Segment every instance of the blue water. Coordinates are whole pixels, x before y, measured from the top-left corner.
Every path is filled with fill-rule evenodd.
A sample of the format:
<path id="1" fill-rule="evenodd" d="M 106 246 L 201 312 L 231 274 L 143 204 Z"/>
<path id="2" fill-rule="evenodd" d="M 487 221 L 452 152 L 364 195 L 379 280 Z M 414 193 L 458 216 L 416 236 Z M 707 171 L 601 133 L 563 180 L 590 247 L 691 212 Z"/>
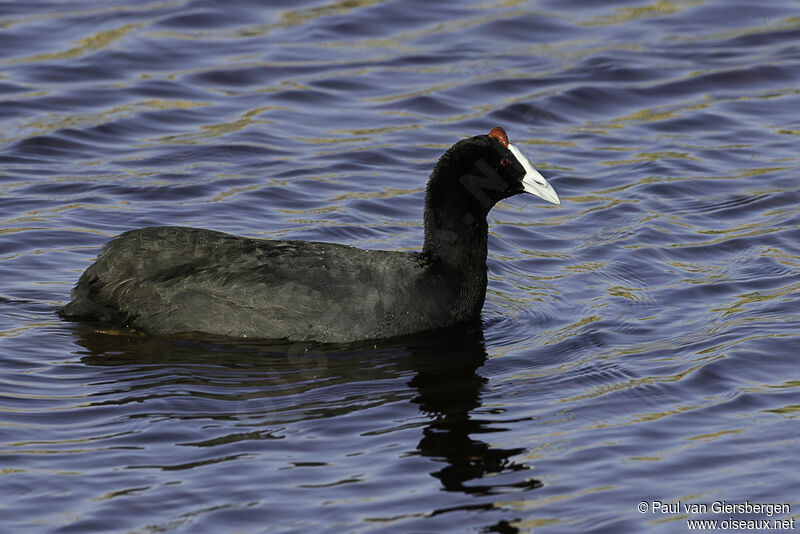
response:
<path id="1" fill-rule="evenodd" d="M 348 1 L 50 1 L 0 3 L 0 532 L 657 532 L 687 532 L 692 519 L 797 519 L 800 370 L 800 6 L 796 1 L 682 0 L 486 2 Z M 158 339 L 107 325 L 67 323 L 54 313 L 107 240 L 126 230 L 151 225 L 188 225 L 259 237 L 336 241 L 367 248 L 418 249 L 425 182 L 438 155 L 462 137 L 486 133 L 496 124 L 503 127 L 562 196 L 558 207 L 529 196 L 509 198 L 490 213 L 489 290 L 480 325 L 396 341 L 336 347 Z M 788 504 L 782 513 L 653 513 L 654 502 L 711 505 L 714 501 Z"/>

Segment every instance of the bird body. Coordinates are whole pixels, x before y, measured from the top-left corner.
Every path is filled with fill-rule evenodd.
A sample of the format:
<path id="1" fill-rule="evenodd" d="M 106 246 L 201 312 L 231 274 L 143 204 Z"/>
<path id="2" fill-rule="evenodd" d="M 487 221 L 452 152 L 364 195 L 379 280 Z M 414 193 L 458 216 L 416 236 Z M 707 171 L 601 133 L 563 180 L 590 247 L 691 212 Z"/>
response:
<path id="1" fill-rule="evenodd" d="M 517 193 L 530 192 L 557 203 L 555 192 L 513 145 L 509 144 L 503 129 L 495 128 L 490 135 L 478 136 L 457 142 L 438 162 L 428 183 L 424 216 L 425 240 L 422 253 L 369 250 L 334 243 L 256 239 L 196 228 L 155 227 L 129 231 L 112 240 L 80 278 L 73 292 L 73 300 L 60 310 L 63 317 L 88 318 L 132 327 L 157 336 L 195 332 L 226 336 L 298 341 L 337 342 L 386 338 L 448 326 L 478 317 L 484 302 L 487 283 L 486 265 L 488 229 L 486 214 L 497 201 Z"/>

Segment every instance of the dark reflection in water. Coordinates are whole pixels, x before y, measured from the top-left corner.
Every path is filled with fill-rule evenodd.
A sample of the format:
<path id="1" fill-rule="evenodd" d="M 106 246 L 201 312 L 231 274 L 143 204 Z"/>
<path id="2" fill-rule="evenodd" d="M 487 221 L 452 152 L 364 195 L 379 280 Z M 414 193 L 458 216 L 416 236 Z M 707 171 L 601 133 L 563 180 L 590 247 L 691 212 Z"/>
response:
<path id="1" fill-rule="evenodd" d="M 113 387 L 90 405 L 101 406 L 110 403 L 132 410 L 127 416 L 147 420 L 166 418 L 186 421 L 207 418 L 220 422 L 227 430 L 215 437 L 191 442 L 196 447 L 220 448 L 246 440 L 274 440 L 286 437 L 279 427 L 300 421 L 334 420 L 376 405 L 409 400 L 419 409 L 422 435 L 416 453 L 433 461 L 430 473 L 444 490 L 483 498 L 461 505 L 430 509 L 431 516 L 459 511 L 493 510 L 496 506 L 492 496 L 541 488 L 541 482 L 526 475 L 530 468 L 512 459 L 526 449 L 493 447 L 481 438 L 505 429 L 474 414 L 482 408 L 481 394 L 487 379 L 478 372 L 488 356 L 480 323 L 437 331 L 434 343 L 429 336 L 409 336 L 380 346 L 292 344 L 267 346 L 226 340 L 160 339 L 119 330 L 99 332 L 86 325 L 76 327 L 74 334 L 85 351 L 81 363 L 115 369 Z M 331 399 L 316 392 L 336 384 L 359 391 L 359 384 L 398 381 L 393 393 L 373 397 L 364 392 L 342 399 Z M 161 463 L 149 466 L 165 469 L 190 469 L 224 458 L 214 458 L 199 462 L 172 464 L 164 457 Z M 180 391 L 202 401 L 185 406 L 173 395 Z M 501 520 L 488 531 L 516 532 L 506 520 Z M 313 465 L 322 459 L 313 455 L 293 461 L 298 465 Z M 142 409 L 161 398 L 167 400 L 158 413 Z M 357 443 L 359 435 L 341 435 L 341 439 Z M 377 429 L 386 422 L 373 420 L 362 414 Z M 513 482 L 504 477 L 492 484 L 501 474 L 514 476 Z M 145 429 L 137 441 L 147 442 Z"/>
<path id="2" fill-rule="evenodd" d="M 485 484 L 484 475 L 508 471 L 518 471 L 527 470 L 527 466 L 510 461 L 511 456 L 524 452 L 524 448 L 508 449 L 493 448 L 479 439 L 481 435 L 504 430 L 493 427 L 491 423 L 472 416 L 472 412 L 481 406 L 481 389 L 487 381 L 477 370 L 485 363 L 486 355 L 482 330 L 475 328 L 466 332 L 452 336 L 446 352 L 435 354 L 419 349 L 412 350 L 414 364 L 416 374 L 409 383 L 419 393 L 412 401 L 417 404 L 421 412 L 432 418 L 432 422 L 422 430 L 424 435 L 417 446 L 421 454 L 446 461 L 448 465 L 431 474 L 439 479 L 446 490 L 489 495 L 509 489 Z M 514 485 L 526 489 L 539 487 L 541 483 L 535 480 L 526 481 Z"/>
<path id="3" fill-rule="evenodd" d="M 220 469 L 233 458 L 227 449 L 241 446 L 251 454 L 259 454 L 259 472 L 286 469 L 285 448 L 265 449 L 256 444 L 285 443 L 289 436 L 296 443 L 304 432 L 313 433 L 316 428 L 334 425 L 336 438 L 352 452 L 360 450 L 360 440 L 409 425 L 380 418 L 381 408 L 398 403 L 417 407 L 418 415 L 404 415 L 414 421 L 408 429 L 419 436 L 416 451 L 402 450 L 390 455 L 390 461 L 401 465 L 417 456 L 430 459 L 429 473 L 445 491 L 470 497 L 465 503 L 450 499 L 430 504 L 427 518 L 482 511 L 494 516 L 497 496 L 528 492 L 543 485 L 529 475 L 529 467 L 512 459 L 526 449 L 491 446 L 483 438 L 506 429 L 475 414 L 485 410 L 480 397 L 487 380 L 479 371 L 487 357 L 480 323 L 437 332 L 435 338 L 410 336 L 380 346 L 291 344 L 262 346 L 255 343 L 239 343 L 228 340 L 158 339 L 119 330 L 99 333 L 86 325 L 75 327 L 74 333 L 83 350 L 82 364 L 113 369 L 108 387 L 89 404 L 95 407 L 112 405 L 137 428 L 126 446 L 148 450 L 158 441 L 159 427 L 166 419 L 182 425 L 173 429 L 175 442 L 207 451 L 200 460 L 187 460 L 187 455 L 155 448 L 151 459 L 143 463 L 137 455 L 127 468 L 173 471 Z M 368 499 L 376 479 L 353 476 L 334 482 L 352 499 Z M 293 469 L 329 466 L 330 458 L 318 448 L 291 452 Z M 312 478 L 305 480 L 286 479 L 289 489 L 312 500 L 320 487 L 331 485 Z M 487 525 L 487 531 L 517 532 L 507 519 L 497 519 Z M 354 415 L 361 420 L 357 433 L 341 427 L 343 421 Z M 392 522 L 405 514 L 380 515 L 375 521 Z"/>

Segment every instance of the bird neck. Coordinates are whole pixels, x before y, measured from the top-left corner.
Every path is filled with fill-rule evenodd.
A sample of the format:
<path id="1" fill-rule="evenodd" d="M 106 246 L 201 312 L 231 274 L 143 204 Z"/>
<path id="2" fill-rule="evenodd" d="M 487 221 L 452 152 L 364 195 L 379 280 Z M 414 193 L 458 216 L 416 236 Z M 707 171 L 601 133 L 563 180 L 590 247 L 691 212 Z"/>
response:
<path id="1" fill-rule="evenodd" d="M 466 189 L 457 184 L 445 183 L 442 174 L 442 170 L 438 164 L 428 183 L 424 212 L 424 225 L 425 231 L 423 254 L 433 261 L 441 262 L 466 274 L 476 274 L 485 277 L 486 271 L 488 228 L 486 217 L 488 211 L 471 197 Z"/>
<path id="2" fill-rule="evenodd" d="M 447 283 L 457 289 L 457 297 L 450 305 L 450 315 L 460 321 L 479 316 L 485 300 L 487 285 L 487 253 L 488 227 L 485 217 L 476 218 L 468 212 L 452 221 L 448 218 L 439 216 L 443 206 L 428 202 L 425 211 L 425 237 L 423 249 L 423 256 L 435 271 L 439 272 Z"/>

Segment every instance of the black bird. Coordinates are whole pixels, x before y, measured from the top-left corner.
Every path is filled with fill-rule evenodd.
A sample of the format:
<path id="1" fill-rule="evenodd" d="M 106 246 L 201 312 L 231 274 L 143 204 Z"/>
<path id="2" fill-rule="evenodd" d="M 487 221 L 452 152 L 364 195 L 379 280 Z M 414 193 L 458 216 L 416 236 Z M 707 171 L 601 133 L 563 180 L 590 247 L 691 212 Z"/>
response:
<path id="1" fill-rule="evenodd" d="M 63 317 L 93 319 L 132 327 L 157 336 L 193 332 L 235 337 L 298 341 L 339 342 L 385 338 L 438 328 L 477 318 L 483 306 L 487 285 L 487 213 L 498 201 L 525 191 L 558 205 L 560 201 L 552 186 L 537 172 L 499 126 L 488 133 L 458 141 L 438 160 L 427 184 L 424 212 L 424 243 L 422 252 L 365 250 L 341 244 L 287 240 L 269 240 L 241 237 L 209 230 L 183 227 L 154 227 L 125 232 L 106 245 L 94 264 L 83 273 L 73 291 L 73 300 L 59 311 Z"/>

